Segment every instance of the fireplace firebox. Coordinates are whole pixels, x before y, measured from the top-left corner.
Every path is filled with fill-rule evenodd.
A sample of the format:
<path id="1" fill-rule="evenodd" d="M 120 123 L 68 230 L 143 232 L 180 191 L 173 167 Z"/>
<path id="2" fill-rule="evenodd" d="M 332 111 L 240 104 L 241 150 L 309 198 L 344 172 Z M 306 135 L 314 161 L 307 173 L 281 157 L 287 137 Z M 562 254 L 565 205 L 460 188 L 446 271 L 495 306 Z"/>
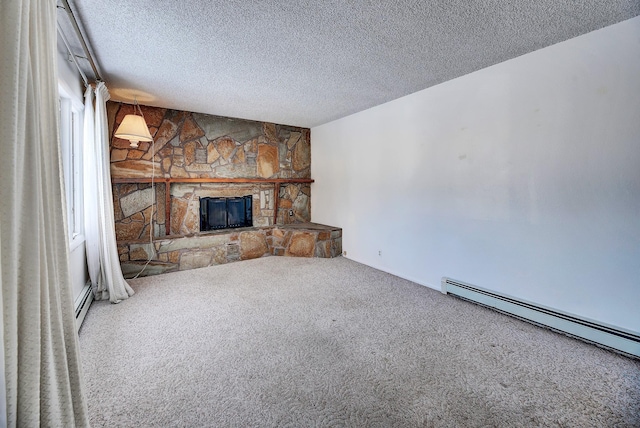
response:
<path id="1" fill-rule="evenodd" d="M 240 197 L 231 197 L 227 198 L 221 197 L 208 197 L 200 198 L 200 230 L 205 231 L 229 228 L 248 227 L 252 227 L 252 195 Z"/>

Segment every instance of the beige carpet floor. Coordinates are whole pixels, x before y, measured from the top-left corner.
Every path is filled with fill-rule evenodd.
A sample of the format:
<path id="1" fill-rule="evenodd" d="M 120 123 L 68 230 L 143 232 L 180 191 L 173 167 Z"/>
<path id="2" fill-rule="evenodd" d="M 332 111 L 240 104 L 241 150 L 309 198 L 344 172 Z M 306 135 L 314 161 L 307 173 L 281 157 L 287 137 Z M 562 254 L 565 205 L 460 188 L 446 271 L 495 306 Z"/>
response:
<path id="1" fill-rule="evenodd" d="M 81 330 L 80 338 L 88 403 L 93 427 L 312 427 L 316 426 L 391 427 L 640 427 L 640 362 L 524 322 L 342 258 L 330 259 L 267 258 L 131 280 L 137 295 L 118 305 L 94 301 Z"/>

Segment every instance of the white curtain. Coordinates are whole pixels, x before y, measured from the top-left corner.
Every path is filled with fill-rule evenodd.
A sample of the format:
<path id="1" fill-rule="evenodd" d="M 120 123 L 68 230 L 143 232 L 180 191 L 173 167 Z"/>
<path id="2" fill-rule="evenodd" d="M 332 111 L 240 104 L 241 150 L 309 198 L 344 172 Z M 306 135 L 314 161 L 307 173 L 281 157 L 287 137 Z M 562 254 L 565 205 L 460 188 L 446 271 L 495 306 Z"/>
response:
<path id="1" fill-rule="evenodd" d="M 87 407 L 81 391 L 82 383 L 72 295 L 68 265 L 68 247 L 57 116 L 58 108 L 56 53 L 56 2 L 49 0 L 2 0 L 0 5 L 0 130 L 3 140 L 0 145 L 0 279 L 2 294 L 3 347 L 7 426 L 48 426 L 63 427 L 88 426 Z"/>
<path id="2" fill-rule="evenodd" d="M 84 147 L 83 152 L 84 178 L 83 182 L 84 200 L 84 228 L 86 256 L 89 276 L 93 285 L 97 285 L 100 273 L 100 240 L 97 204 L 97 198 L 98 190 L 96 177 L 97 177 L 95 166 L 97 163 L 95 151 L 95 114 L 93 106 L 93 87 L 87 86 L 84 96 L 84 108 L 83 141 Z"/>
<path id="3" fill-rule="evenodd" d="M 113 200 L 110 173 L 109 135 L 108 130 L 106 103 L 109 99 L 109 93 L 104 83 L 100 81 L 95 88 L 95 117 L 90 88 L 85 95 L 85 155 L 84 182 L 85 196 L 84 200 L 85 210 L 85 231 L 88 269 L 96 300 L 108 300 L 117 304 L 135 293 L 124 279 L 120 265 L 116 242 Z"/>

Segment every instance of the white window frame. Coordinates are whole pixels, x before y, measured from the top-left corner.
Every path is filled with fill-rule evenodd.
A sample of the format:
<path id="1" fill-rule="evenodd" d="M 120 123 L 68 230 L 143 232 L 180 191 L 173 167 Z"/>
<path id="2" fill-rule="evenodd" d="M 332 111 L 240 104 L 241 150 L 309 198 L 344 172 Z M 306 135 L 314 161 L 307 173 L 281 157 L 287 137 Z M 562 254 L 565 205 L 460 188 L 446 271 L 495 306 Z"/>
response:
<path id="1" fill-rule="evenodd" d="M 65 193 L 67 216 L 67 227 L 70 250 L 72 251 L 84 242 L 83 203 L 83 154 L 82 150 L 83 144 L 83 114 L 84 106 L 81 99 L 78 99 L 63 81 L 59 81 L 58 87 L 59 91 L 59 126 L 61 149 L 62 165 L 64 173 Z"/>

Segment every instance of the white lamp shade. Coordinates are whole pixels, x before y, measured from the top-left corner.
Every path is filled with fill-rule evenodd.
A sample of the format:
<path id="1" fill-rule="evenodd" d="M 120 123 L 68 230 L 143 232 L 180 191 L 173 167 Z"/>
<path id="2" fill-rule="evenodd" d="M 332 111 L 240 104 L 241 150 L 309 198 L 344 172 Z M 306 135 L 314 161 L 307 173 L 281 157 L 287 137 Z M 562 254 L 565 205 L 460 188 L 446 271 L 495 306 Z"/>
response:
<path id="1" fill-rule="evenodd" d="M 152 138 L 146 123 L 143 117 L 136 115 L 130 114 L 125 116 L 115 133 L 115 137 L 137 142 L 140 141 L 144 141 L 151 142 Z"/>

